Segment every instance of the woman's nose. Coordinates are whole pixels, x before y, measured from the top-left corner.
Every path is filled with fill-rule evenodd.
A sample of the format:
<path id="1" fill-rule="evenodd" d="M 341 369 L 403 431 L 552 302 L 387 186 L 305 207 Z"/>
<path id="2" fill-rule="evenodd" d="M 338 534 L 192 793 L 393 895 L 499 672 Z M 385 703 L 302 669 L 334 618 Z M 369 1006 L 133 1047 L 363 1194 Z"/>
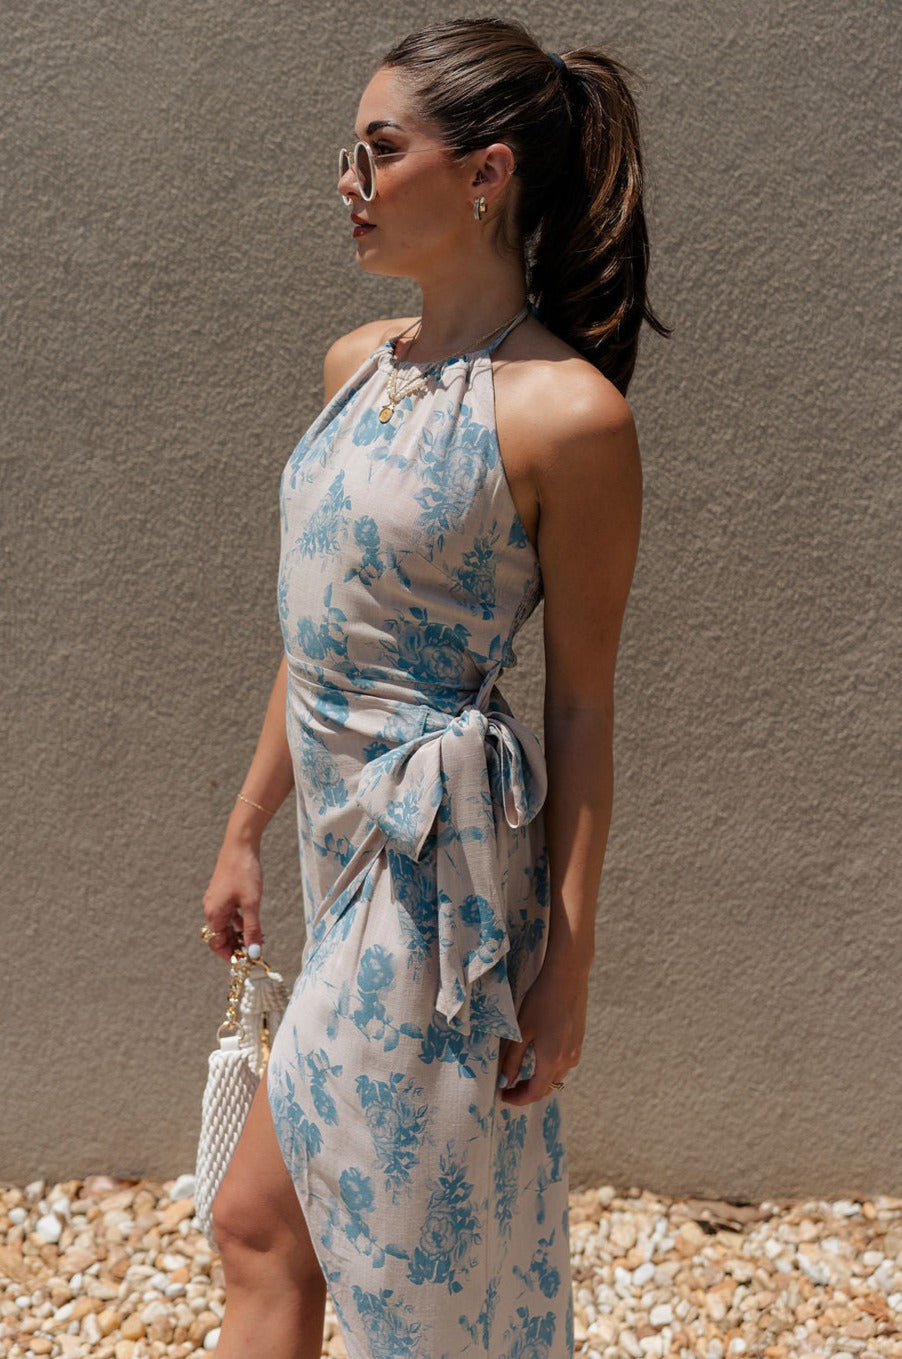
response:
<path id="1" fill-rule="evenodd" d="M 337 185 L 338 192 L 339 192 L 346 204 L 350 204 L 352 195 L 357 195 L 359 192 L 359 186 L 352 167 L 350 164 L 345 171 L 340 175 Z"/>

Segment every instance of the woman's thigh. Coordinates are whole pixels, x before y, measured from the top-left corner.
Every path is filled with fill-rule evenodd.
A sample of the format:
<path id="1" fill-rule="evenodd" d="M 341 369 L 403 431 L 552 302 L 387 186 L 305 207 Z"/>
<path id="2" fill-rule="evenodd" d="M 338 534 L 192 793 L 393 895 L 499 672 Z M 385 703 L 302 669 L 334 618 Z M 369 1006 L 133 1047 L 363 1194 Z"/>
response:
<path id="1" fill-rule="evenodd" d="M 285 1251 L 286 1270 L 301 1284 L 311 1279 L 323 1279 L 298 1198 L 275 1133 L 264 1073 L 253 1099 L 242 1133 L 214 1203 L 214 1230 L 220 1244 L 226 1251 L 230 1240 L 260 1251 Z"/>

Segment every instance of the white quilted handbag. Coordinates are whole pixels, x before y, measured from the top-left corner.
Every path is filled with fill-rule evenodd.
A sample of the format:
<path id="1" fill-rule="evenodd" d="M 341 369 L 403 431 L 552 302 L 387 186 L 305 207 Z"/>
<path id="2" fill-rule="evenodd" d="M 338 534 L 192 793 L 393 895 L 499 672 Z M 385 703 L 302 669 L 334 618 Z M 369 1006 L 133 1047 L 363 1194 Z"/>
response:
<path id="1" fill-rule="evenodd" d="M 212 1247 L 219 1249 L 213 1232 L 212 1205 L 242 1131 L 252 1101 L 268 1059 L 272 1041 L 289 999 L 283 978 L 262 959 L 251 960 L 242 946 L 230 956 L 231 977 L 227 1015 L 217 1031 L 218 1046 L 209 1056 L 207 1081 L 203 1097 L 201 1123 L 195 1174 L 195 1212 L 198 1224 Z"/>

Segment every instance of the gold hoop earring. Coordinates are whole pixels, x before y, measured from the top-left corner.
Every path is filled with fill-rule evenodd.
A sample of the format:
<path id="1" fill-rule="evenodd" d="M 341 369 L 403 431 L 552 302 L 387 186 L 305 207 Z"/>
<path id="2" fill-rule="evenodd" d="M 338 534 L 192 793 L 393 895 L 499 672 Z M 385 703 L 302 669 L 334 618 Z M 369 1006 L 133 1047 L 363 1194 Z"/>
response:
<path id="1" fill-rule="evenodd" d="M 482 221 L 487 212 L 487 201 L 484 195 L 480 195 L 474 199 L 472 205 L 474 220 L 478 222 Z"/>

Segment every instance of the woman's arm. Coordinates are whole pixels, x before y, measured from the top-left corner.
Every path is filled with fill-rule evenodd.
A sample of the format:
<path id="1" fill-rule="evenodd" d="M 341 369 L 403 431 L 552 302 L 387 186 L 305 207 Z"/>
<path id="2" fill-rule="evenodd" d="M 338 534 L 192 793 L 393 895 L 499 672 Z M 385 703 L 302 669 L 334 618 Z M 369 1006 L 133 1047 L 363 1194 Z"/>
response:
<path id="1" fill-rule="evenodd" d="M 263 942 L 260 918 L 262 891 L 260 848 L 264 829 L 293 787 L 293 770 L 285 723 L 286 681 L 286 662 L 283 656 L 272 690 L 254 756 L 240 790 L 248 802 L 236 797 L 212 877 L 203 899 L 204 914 L 211 929 L 224 932 L 218 944 L 211 944 L 212 950 L 227 960 L 237 943 L 237 931 L 241 931 L 246 945 Z"/>
<path id="2" fill-rule="evenodd" d="M 260 916 L 262 895 L 261 844 L 264 828 L 293 787 L 292 761 L 285 728 L 287 665 L 283 656 L 270 697 L 256 751 L 240 790 L 248 802 L 236 798 L 213 874 L 202 903 L 209 928 L 223 933 L 218 945 L 210 947 L 228 961 L 237 941 L 237 931 L 241 931 L 246 945 L 263 943 Z M 364 325 L 334 341 L 324 359 L 324 403 L 328 403 L 366 358 L 385 339 L 404 328 L 406 321 L 382 320 Z"/>
<path id="3" fill-rule="evenodd" d="M 502 1098 L 511 1103 L 527 1103 L 542 1096 L 578 1062 L 585 1029 L 589 973 L 593 962 L 596 906 L 611 817 L 613 794 L 614 671 L 622 622 L 634 570 L 641 520 L 642 482 L 638 445 L 629 406 L 610 384 L 581 363 L 569 378 L 555 375 L 555 400 L 535 400 L 534 409 L 550 411 L 526 436 L 533 454 L 533 475 L 539 503 L 538 550 L 543 574 L 546 675 L 544 725 L 549 784 L 544 813 L 549 855 L 551 908 L 545 958 L 539 975 L 518 1012 L 523 1042 L 506 1045 L 501 1066 L 509 1084 Z M 514 1087 L 525 1047 L 532 1040 L 536 1051 L 536 1071 L 530 1080 Z"/>

